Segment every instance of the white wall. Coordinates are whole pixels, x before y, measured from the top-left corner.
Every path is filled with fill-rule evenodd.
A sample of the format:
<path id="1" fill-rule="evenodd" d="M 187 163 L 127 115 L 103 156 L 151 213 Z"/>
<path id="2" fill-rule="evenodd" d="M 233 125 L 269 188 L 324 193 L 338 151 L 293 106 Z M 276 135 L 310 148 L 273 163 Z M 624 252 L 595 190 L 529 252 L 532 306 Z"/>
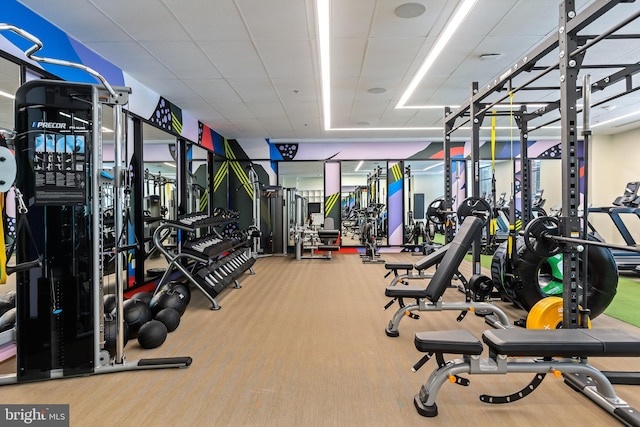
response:
<path id="1" fill-rule="evenodd" d="M 543 207 L 548 214 L 553 206 L 562 204 L 562 162 L 559 160 L 549 159 L 540 161 L 540 189 L 544 190 L 543 197 L 546 201 Z"/>
<path id="2" fill-rule="evenodd" d="M 611 206 L 614 199 L 622 194 L 627 183 L 633 181 L 640 181 L 640 128 L 613 135 L 599 135 L 595 134 L 592 140 L 589 162 L 588 176 L 589 184 L 589 202 L 593 207 Z M 606 214 L 591 214 L 589 219 L 606 241 L 613 243 L 624 243 L 617 232 L 615 227 Z M 640 243 L 640 220 L 634 215 L 623 215 L 625 221 L 636 240 Z"/>

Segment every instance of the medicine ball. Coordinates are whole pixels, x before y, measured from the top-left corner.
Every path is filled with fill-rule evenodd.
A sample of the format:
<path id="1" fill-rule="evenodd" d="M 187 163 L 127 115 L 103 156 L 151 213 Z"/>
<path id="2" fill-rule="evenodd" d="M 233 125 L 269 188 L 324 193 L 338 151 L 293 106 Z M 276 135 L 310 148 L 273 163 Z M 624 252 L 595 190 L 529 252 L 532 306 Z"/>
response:
<path id="1" fill-rule="evenodd" d="M 116 325 L 117 325 L 115 316 L 111 314 L 106 314 L 104 317 L 104 336 L 105 342 L 104 347 L 111 355 L 115 354 L 116 348 Z M 126 345 L 128 341 L 129 337 L 129 328 L 127 323 L 123 323 L 123 344 Z"/>
<path id="2" fill-rule="evenodd" d="M 131 299 L 134 299 L 143 301 L 148 305 L 153 295 L 151 292 L 138 292 L 131 297 Z"/>
<path id="3" fill-rule="evenodd" d="M 178 292 L 182 294 L 184 298 L 184 302 L 185 308 L 190 303 L 191 297 L 191 293 L 190 289 L 188 285 L 180 282 L 171 282 L 169 289 Z"/>
<path id="4" fill-rule="evenodd" d="M 158 320 L 163 323 L 166 327 L 168 332 L 173 332 L 179 326 L 180 322 L 180 313 L 173 308 L 162 308 L 155 316 L 155 320 Z"/>
<path id="5" fill-rule="evenodd" d="M 143 325 L 139 330 L 137 339 L 141 347 L 147 349 L 155 348 L 163 344 L 167 337 L 168 332 L 166 326 L 158 320 L 150 320 Z"/>
<path id="6" fill-rule="evenodd" d="M 15 307 L 16 292 L 15 290 L 11 290 L 4 293 L 0 298 L 0 299 L 5 300 L 9 302 Z"/>
<path id="7" fill-rule="evenodd" d="M 16 320 L 16 309 L 17 308 L 13 307 L 0 316 L 0 333 L 11 329 L 15 326 Z"/>
<path id="8" fill-rule="evenodd" d="M 156 293 L 151 300 L 149 305 L 153 314 L 156 314 L 164 308 L 174 308 L 181 316 L 186 309 L 186 299 L 184 294 L 170 289 L 163 289 Z"/>
<path id="9" fill-rule="evenodd" d="M 105 294 L 103 297 L 103 302 L 104 312 L 105 314 L 109 313 L 113 313 L 116 309 L 117 299 L 115 294 Z"/>
<path id="10" fill-rule="evenodd" d="M 130 337 L 135 339 L 141 326 L 151 320 L 153 316 L 149 306 L 143 301 L 134 299 L 130 299 L 124 302 L 123 311 L 124 321 L 128 324 Z"/>
<path id="11" fill-rule="evenodd" d="M 0 299 L 0 316 L 1 316 L 10 310 L 16 307 L 15 306 L 15 305 L 8 301 L 3 299 Z"/>

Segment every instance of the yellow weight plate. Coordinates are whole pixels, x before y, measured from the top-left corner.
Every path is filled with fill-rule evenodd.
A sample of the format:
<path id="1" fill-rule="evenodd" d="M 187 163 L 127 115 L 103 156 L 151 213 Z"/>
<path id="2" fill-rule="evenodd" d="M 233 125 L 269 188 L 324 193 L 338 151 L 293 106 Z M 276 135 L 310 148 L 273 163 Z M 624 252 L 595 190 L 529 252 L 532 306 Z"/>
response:
<path id="1" fill-rule="evenodd" d="M 536 303 L 529 312 L 526 322 L 526 329 L 557 329 L 562 328 L 563 314 L 563 300 L 559 297 L 546 297 Z M 589 318 L 588 324 L 588 328 L 591 328 L 591 323 Z"/>

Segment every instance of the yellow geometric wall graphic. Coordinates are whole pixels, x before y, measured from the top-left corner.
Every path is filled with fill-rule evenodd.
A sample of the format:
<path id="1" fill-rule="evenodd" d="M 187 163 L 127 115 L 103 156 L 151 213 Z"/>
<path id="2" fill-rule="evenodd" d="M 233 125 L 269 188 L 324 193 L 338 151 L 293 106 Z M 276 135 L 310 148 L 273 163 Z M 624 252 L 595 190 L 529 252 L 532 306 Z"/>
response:
<path id="1" fill-rule="evenodd" d="M 402 179 L 403 173 L 402 175 L 402 170 L 400 167 L 400 163 L 397 163 L 391 167 L 391 170 L 395 181 L 400 181 L 398 180 Z"/>
<path id="2" fill-rule="evenodd" d="M 251 199 L 253 199 L 253 187 L 246 173 L 240 164 L 236 159 L 235 152 L 234 154 L 227 139 L 224 139 L 225 149 L 225 154 L 227 158 L 232 170 L 234 171 L 236 176 Z"/>
<path id="3" fill-rule="evenodd" d="M 199 200 L 199 211 L 204 211 L 208 205 L 208 200 L 209 190 L 207 189 L 206 188 L 204 192 L 201 196 Z"/>
<path id="4" fill-rule="evenodd" d="M 183 126 L 179 119 L 175 116 L 173 112 L 171 113 L 172 123 L 173 127 L 177 134 L 181 134 Z"/>
<path id="5" fill-rule="evenodd" d="M 229 167 L 228 161 L 224 161 L 221 165 L 214 177 L 214 192 L 218 190 L 219 187 L 224 180 L 227 175 L 228 175 Z"/>
<path id="6" fill-rule="evenodd" d="M 340 193 L 338 192 L 331 195 L 326 199 L 325 204 L 325 217 L 327 217 L 330 215 L 331 211 L 336 204 L 336 203 L 339 199 Z"/>

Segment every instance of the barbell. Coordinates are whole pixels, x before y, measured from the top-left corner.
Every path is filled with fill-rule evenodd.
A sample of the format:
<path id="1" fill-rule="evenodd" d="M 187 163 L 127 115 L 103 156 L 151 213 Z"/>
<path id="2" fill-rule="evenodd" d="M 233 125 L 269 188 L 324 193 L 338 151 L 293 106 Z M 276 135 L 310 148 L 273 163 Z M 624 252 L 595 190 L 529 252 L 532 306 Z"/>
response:
<path id="1" fill-rule="evenodd" d="M 445 207 L 445 201 L 443 197 L 438 198 L 429 204 L 426 214 L 428 219 L 435 224 L 445 224 L 448 215 L 457 215 L 458 221 L 461 224 L 467 216 L 473 215 L 482 218 L 486 224 L 491 216 L 491 206 L 485 199 L 472 196 L 462 201 L 459 205 L 457 211 L 454 211 Z"/>
<path id="2" fill-rule="evenodd" d="M 559 221 L 557 217 L 542 216 L 535 219 L 528 223 L 524 230 L 520 233 L 523 235 L 525 246 L 533 253 L 542 258 L 547 258 L 555 255 L 561 252 L 563 244 L 571 243 L 579 245 L 576 248 L 578 252 L 584 251 L 584 245 L 589 245 L 640 253 L 640 247 L 614 244 L 592 240 L 561 236 L 559 230 Z"/>

